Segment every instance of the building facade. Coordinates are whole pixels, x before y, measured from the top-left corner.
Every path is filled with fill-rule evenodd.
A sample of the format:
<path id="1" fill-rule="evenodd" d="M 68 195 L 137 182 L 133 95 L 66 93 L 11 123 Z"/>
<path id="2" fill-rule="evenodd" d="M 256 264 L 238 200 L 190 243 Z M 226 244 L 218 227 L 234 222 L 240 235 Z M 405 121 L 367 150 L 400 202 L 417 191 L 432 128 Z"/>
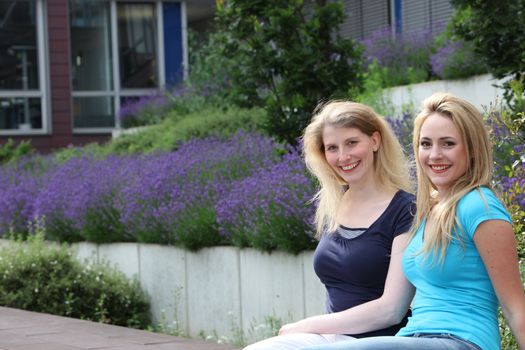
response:
<path id="1" fill-rule="evenodd" d="M 203 31 L 211 29 L 216 0 L 0 0 L 0 146 L 10 138 L 16 141 L 31 139 L 32 146 L 43 152 L 57 148 L 107 140 L 115 129 L 119 128 L 118 109 L 128 100 L 155 93 L 181 82 L 186 77 L 187 61 L 187 26 Z M 347 18 L 341 29 L 343 36 L 363 40 L 377 30 L 389 27 L 395 35 L 441 27 L 448 22 L 454 11 L 448 0 L 343 0 Z"/>
<path id="2" fill-rule="evenodd" d="M 0 6 L 0 140 L 3 144 L 9 137 L 15 140 L 30 139 L 34 147 L 44 152 L 56 148 L 106 140 L 119 125 L 117 114 L 120 106 L 128 100 L 151 94 L 181 82 L 184 78 L 187 58 L 186 31 L 186 7 L 184 2 L 165 0 L 120 1 L 111 0 L 2 0 Z"/>
<path id="3" fill-rule="evenodd" d="M 378 29 L 382 29 L 389 26 L 396 35 L 400 35 L 417 31 L 428 30 L 441 30 L 446 23 L 450 20 L 453 14 L 454 10 L 449 0 L 343 0 L 346 16 L 346 20 L 341 28 L 341 33 L 345 36 L 361 40 L 365 39 Z"/>

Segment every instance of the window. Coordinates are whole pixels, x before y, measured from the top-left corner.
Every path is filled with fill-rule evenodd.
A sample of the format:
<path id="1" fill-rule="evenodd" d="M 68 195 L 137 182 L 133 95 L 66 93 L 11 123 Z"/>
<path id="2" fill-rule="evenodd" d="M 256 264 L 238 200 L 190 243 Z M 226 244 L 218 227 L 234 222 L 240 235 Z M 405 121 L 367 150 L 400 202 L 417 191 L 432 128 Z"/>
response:
<path id="1" fill-rule="evenodd" d="M 70 7 L 71 49 L 71 67 L 73 91 L 73 127 L 75 133 L 107 132 L 120 125 L 116 115 L 122 103 L 131 97 L 152 95 L 165 88 L 167 84 L 176 84 L 182 80 L 184 47 L 182 19 L 185 14 L 182 3 L 167 1 L 140 1 L 69 0 Z"/>
<path id="2" fill-rule="evenodd" d="M 158 87 L 157 56 L 155 8 L 154 4 L 126 3 L 118 3 L 118 39 L 121 84 L 122 88 L 145 88 Z"/>
<path id="3" fill-rule="evenodd" d="M 71 63 L 73 106 L 73 128 L 95 129 L 100 128 L 115 128 L 114 102 L 114 81 L 112 45 L 110 3 L 105 1 L 89 0 L 70 0 Z"/>
<path id="4" fill-rule="evenodd" d="M 10 1 L 2 0 L 0 4 L 0 134 L 18 134 L 41 133 L 46 131 L 46 101 L 43 84 L 45 73 L 44 55 L 42 49 L 43 45 L 42 32 L 43 25 L 42 4 L 38 0 Z"/>

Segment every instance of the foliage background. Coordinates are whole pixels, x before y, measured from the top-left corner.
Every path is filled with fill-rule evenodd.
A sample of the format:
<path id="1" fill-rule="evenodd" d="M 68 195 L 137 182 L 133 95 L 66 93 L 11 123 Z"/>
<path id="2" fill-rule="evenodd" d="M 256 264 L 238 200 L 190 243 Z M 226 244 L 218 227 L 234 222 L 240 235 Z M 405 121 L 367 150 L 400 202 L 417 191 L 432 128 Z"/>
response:
<path id="1" fill-rule="evenodd" d="M 520 258 L 525 258 L 525 219 L 524 90 L 522 77 L 525 70 L 525 0 L 506 0 L 495 3 L 472 0 L 451 0 L 458 10 L 453 23 L 439 31 L 429 30 L 398 38 L 383 28 L 361 43 L 339 37 L 336 33 L 344 15 L 341 4 L 324 1 L 261 1 L 233 0 L 219 2 L 218 31 L 205 42 L 192 41 L 190 80 L 164 93 L 128 101 L 118 115 L 125 127 L 149 126 L 104 145 L 65 149 L 48 156 L 33 155 L 28 143 L 6 143 L 0 150 L 0 179 L 0 232 L 6 236 L 14 231 L 31 237 L 30 221 L 40 219 L 49 238 L 64 241 L 88 240 L 96 242 L 129 241 L 154 242 L 178 245 L 193 249 L 216 244 L 252 246 L 265 251 L 280 249 L 294 253 L 314 246 L 310 223 L 313 207 L 309 201 L 316 189 L 316 184 L 303 167 L 300 153 L 293 146 L 319 100 L 341 97 L 378 104 L 409 151 L 412 114 L 394 115 L 388 101 L 381 100 L 382 88 L 441 78 L 454 79 L 489 71 L 497 77 L 514 76 L 505 86 L 506 105 L 496 102 L 486 114 L 487 124 L 492 131 L 496 170 L 494 184 L 513 216 Z M 37 289 L 52 301 L 54 290 L 43 290 L 33 283 L 16 297 L 5 292 L 4 298 L 24 300 L 20 305 L 29 305 Z M 15 274 L 60 275 L 59 270 L 37 259 L 34 265 L 46 270 L 26 272 L 24 259 Z M 106 292 L 97 290 L 97 315 L 78 314 L 89 319 L 107 320 Z M 510 348 L 517 346 L 502 320 L 503 345 Z M 141 317 L 129 316 L 132 325 L 141 323 Z M 50 261 L 67 260 L 64 256 L 52 256 Z M 314 4 L 310 13 L 304 3 Z M 51 302 L 57 310 L 64 305 Z M 12 271 L 10 265 L 4 265 L 5 271 Z"/>
<path id="2" fill-rule="evenodd" d="M 237 64 L 228 67 L 227 76 L 230 82 L 232 101 L 241 106 L 259 106 L 267 110 L 268 118 L 265 129 L 280 140 L 294 144 L 310 118 L 312 112 L 319 102 L 326 99 L 348 97 L 349 91 L 359 91 L 361 84 L 360 70 L 362 65 L 362 46 L 353 40 L 341 37 L 338 30 L 344 19 L 344 8 L 342 2 L 331 2 L 326 0 L 308 1 L 298 1 L 280 0 L 274 1 L 231 0 L 218 2 L 217 17 L 218 34 L 215 38 L 220 55 Z"/>
<path id="3" fill-rule="evenodd" d="M 37 233 L 25 242 L 14 240 L 0 248 L 0 268 L 2 272 L 0 279 L 0 305 L 10 307 L 71 317 L 136 328 L 144 328 L 150 325 L 149 302 L 136 280 L 130 281 L 120 272 L 106 265 L 84 264 L 76 260 L 69 248 L 65 246 L 46 244 L 39 228 Z"/>

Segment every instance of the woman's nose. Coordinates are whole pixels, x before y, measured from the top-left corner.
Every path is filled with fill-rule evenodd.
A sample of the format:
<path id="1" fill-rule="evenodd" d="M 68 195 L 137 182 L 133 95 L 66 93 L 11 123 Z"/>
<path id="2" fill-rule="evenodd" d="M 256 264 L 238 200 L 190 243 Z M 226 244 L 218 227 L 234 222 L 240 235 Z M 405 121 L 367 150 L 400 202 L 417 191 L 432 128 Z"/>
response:
<path id="1" fill-rule="evenodd" d="M 435 146 L 430 149 L 430 158 L 433 159 L 437 159 L 441 157 L 442 155 L 441 149 L 437 146 Z"/>

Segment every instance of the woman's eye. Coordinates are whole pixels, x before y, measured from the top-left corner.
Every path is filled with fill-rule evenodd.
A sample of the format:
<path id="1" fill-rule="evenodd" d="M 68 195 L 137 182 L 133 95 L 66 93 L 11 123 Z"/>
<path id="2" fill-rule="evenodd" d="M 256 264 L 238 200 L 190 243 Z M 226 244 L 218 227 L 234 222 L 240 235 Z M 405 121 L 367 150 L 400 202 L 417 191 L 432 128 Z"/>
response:
<path id="1" fill-rule="evenodd" d="M 429 142 L 425 141 L 421 141 L 423 142 L 420 142 L 420 146 L 423 148 L 427 148 L 431 146 Z"/>

